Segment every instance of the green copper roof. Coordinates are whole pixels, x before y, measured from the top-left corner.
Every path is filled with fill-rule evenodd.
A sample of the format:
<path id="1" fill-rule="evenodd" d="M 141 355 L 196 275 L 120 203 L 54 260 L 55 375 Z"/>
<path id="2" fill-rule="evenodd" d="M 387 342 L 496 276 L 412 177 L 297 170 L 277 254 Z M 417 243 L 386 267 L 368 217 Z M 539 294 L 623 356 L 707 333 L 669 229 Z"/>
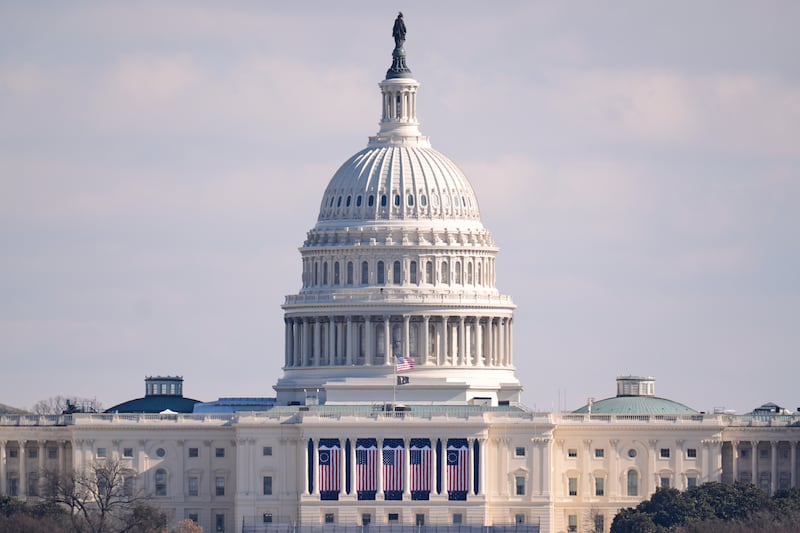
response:
<path id="1" fill-rule="evenodd" d="M 698 414 L 698 411 L 677 402 L 667 399 L 651 396 L 618 396 L 593 402 L 591 409 L 591 414 Z M 588 404 L 574 411 L 575 414 L 589 413 Z"/>

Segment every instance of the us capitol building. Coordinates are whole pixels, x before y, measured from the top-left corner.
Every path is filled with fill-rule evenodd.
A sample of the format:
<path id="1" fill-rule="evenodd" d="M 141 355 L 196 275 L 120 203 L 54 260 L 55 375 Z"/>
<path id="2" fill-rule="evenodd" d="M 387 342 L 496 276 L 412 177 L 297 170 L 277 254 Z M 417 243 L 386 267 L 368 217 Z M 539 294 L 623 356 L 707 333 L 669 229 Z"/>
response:
<path id="1" fill-rule="evenodd" d="M 617 379 L 616 394 L 570 413 L 532 412 L 520 404 L 521 385 L 514 373 L 514 302 L 495 288 L 495 265 L 498 249 L 480 217 L 478 200 L 466 176 L 421 133 L 417 116 L 418 84 L 406 62 L 402 14 L 395 23 L 392 65 L 379 85 L 381 117 L 378 132 L 334 174 L 323 194 L 317 221 L 301 247 L 302 288 L 285 299 L 285 345 L 282 377 L 275 383 L 275 398 L 231 398 L 205 403 L 183 397 L 182 377 L 147 377 L 145 396 L 116 406 L 101 414 L 77 413 L 54 416 L 0 415 L 0 493 L 35 501 L 40 495 L 42 473 L 49 469 L 74 470 L 112 458 L 135 473 L 134 485 L 171 516 L 172 523 L 191 517 L 210 532 L 328 530 L 369 525 L 372 530 L 416 530 L 420 526 L 452 526 L 453 531 L 608 531 L 616 511 L 646 499 L 659 487 L 688 488 L 707 481 L 750 481 L 769 492 L 797 486 L 800 416 L 769 404 L 746 415 L 703 413 L 655 394 L 653 377 L 624 376 Z"/>

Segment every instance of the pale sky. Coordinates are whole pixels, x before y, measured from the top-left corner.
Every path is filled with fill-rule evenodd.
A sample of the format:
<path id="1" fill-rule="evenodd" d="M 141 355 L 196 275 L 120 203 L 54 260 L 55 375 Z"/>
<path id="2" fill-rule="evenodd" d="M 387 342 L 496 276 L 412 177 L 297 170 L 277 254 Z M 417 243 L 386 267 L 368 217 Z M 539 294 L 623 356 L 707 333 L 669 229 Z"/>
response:
<path id="1" fill-rule="evenodd" d="M 408 64 L 421 85 L 417 101 L 422 130 L 437 148 L 460 165 L 477 191 L 483 219 L 499 247 L 497 286 L 516 301 L 514 353 L 525 405 L 538 410 L 571 409 L 614 394 L 616 375 L 655 375 L 656 393 L 703 411 L 723 406 L 743 413 L 769 400 L 794 410 L 800 407 L 800 85 L 800 2 L 643 2 L 602 2 L 229 2 L 0 2 L 0 403 L 26 408 L 54 395 L 95 397 L 107 407 L 143 395 L 145 375 L 183 375 L 185 395 L 208 402 L 221 396 L 271 396 L 283 361 L 282 299 L 301 288 L 299 247 L 314 224 L 324 188 L 339 166 L 376 134 L 381 111 L 378 85 L 391 61 L 391 26 L 398 10 L 405 12 Z"/>

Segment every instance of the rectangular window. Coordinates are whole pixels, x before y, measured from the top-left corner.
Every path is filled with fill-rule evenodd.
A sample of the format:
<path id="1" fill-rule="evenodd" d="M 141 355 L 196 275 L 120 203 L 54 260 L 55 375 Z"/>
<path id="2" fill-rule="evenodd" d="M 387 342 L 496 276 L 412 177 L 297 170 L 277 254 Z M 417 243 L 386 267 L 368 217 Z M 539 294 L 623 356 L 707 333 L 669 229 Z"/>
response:
<path id="1" fill-rule="evenodd" d="M 569 479 L 568 477 L 568 486 L 569 496 L 577 496 L 577 493 L 578 479 L 574 477 L 570 477 Z"/>
<path id="2" fill-rule="evenodd" d="M 410 283 L 415 284 L 417 283 L 417 262 L 415 261 L 411 261 L 410 264 Z"/>
<path id="3" fill-rule="evenodd" d="M 604 533 L 604 525 L 605 521 L 604 519 L 604 515 L 600 514 L 594 515 L 594 533 Z"/>
<path id="4" fill-rule="evenodd" d="M 217 476 L 215 479 L 215 492 L 216 496 L 225 496 L 225 478 L 221 476 Z"/>
<path id="5" fill-rule="evenodd" d="M 693 448 L 689 448 L 688 450 L 687 448 L 687 457 L 690 458 L 696 458 L 697 456 L 697 449 Z"/>
<path id="6" fill-rule="evenodd" d="M 199 515 L 198 513 L 190 512 L 192 513 L 188 513 L 187 518 L 188 519 L 196 523 L 198 523 L 199 519 Z"/>
<path id="7" fill-rule="evenodd" d="M 663 458 L 669 458 L 670 456 L 670 449 L 668 448 L 661 448 L 660 451 L 660 457 Z"/>
<path id="8" fill-rule="evenodd" d="M 216 532 L 224 532 L 225 530 L 225 515 L 223 514 L 216 514 L 215 517 L 215 522 Z"/>
<path id="9" fill-rule="evenodd" d="M 415 516 L 415 525 L 418 526 L 424 526 L 425 524 L 425 515 L 421 513 L 417 513 Z"/>
<path id="10" fill-rule="evenodd" d="M 604 496 L 604 478 L 600 477 L 596 477 L 595 480 L 595 495 L 598 496 Z"/>
<path id="11" fill-rule="evenodd" d="M 335 517 L 334 513 L 325 513 L 324 518 L 324 523 L 327 524 L 331 524 L 335 523 Z"/>
<path id="12" fill-rule="evenodd" d="M 199 496 L 199 478 L 196 476 L 190 476 L 188 479 L 188 496 Z"/>
<path id="13" fill-rule="evenodd" d="M 31 458 L 37 458 L 38 456 L 38 450 L 35 448 L 29 448 L 28 451 L 28 457 Z M 102 450 L 106 450 L 103 448 L 101 448 Z M 99 452 L 100 449 L 99 448 L 98 451 Z"/>
<path id="14" fill-rule="evenodd" d="M 272 484 L 272 476 L 263 476 L 263 495 L 272 495 L 273 491 Z"/>
<path id="15" fill-rule="evenodd" d="M 361 525 L 364 526 L 369 526 L 371 522 L 371 514 L 367 513 L 363 513 L 361 516 Z"/>
<path id="16" fill-rule="evenodd" d="M 388 513 L 387 519 L 389 523 L 395 523 L 399 522 L 399 513 Z"/>
<path id="17" fill-rule="evenodd" d="M 123 451 L 123 457 L 126 458 L 132 458 L 133 456 L 133 448 L 124 448 Z"/>
<path id="18" fill-rule="evenodd" d="M 747 458 L 749 455 L 749 450 L 745 449 L 740 451 L 741 458 Z"/>
<path id="19" fill-rule="evenodd" d="M 515 515 L 515 524 L 525 524 L 525 515 L 520 513 L 516 514 Z"/>
<path id="20" fill-rule="evenodd" d="M 225 457 L 225 448 L 216 448 L 215 451 L 215 457 L 220 458 Z"/>
<path id="21" fill-rule="evenodd" d="M 264 446 L 262 449 L 262 455 L 265 456 L 272 456 L 273 453 L 272 448 L 271 446 Z"/>
<path id="22" fill-rule="evenodd" d="M 199 448 L 195 447 L 192 447 L 188 448 L 188 457 L 192 458 L 196 458 L 199 457 Z"/>
<path id="23" fill-rule="evenodd" d="M 8 480 L 9 485 L 8 490 L 9 495 L 12 496 L 17 497 L 19 489 L 18 480 L 17 478 L 13 477 Z"/>
<path id="24" fill-rule="evenodd" d="M 515 456 L 518 457 L 523 457 L 526 455 L 526 451 L 525 447 L 516 447 L 515 450 Z"/>
<path id="25" fill-rule="evenodd" d="M 761 458 L 766 458 L 769 456 L 769 452 L 768 449 L 762 449 L 758 451 Z"/>
<path id="26" fill-rule="evenodd" d="M 18 449 L 9 449 L 8 452 L 10 458 L 14 458 L 18 457 Z"/>
<path id="27" fill-rule="evenodd" d="M 568 531 L 571 532 L 577 532 L 577 515 L 568 515 Z"/>
<path id="28" fill-rule="evenodd" d="M 265 513 L 262 515 L 262 519 L 263 523 L 272 523 L 273 521 L 273 517 L 272 513 Z"/>
<path id="29" fill-rule="evenodd" d="M 660 487 L 663 488 L 669 488 L 670 486 L 670 478 L 667 476 L 661 476 L 660 479 Z"/>
<path id="30" fill-rule="evenodd" d="M 134 486 L 135 478 L 132 476 L 124 477 L 123 484 L 123 495 L 128 498 L 132 497 L 134 492 Z"/>
<path id="31" fill-rule="evenodd" d="M 697 486 L 697 479 L 696 477 L 690 476 L 691 477 L 687 477 L 687 488 L 693 488 Z"/>
<path id="32" fill-rule="evenodd" d="M 597 448 L 594 450 L 595 458 L 604 458 L 604 449 L 602 448 Z"/>
<path id="33" fill-rule="evenodd" d="M 454 513 L 452 517 L 452 522 L 454 525 L 458 525 L 462 524 L 463 519 L 463 515 L 460 513 Z"/>
<path id="34" fill-rule="evenodd" d="M 48 458 L 51 459 L 56 459 L 58 456 L 58 452 L 57 448 L 48 448 L 47 450 Z"/>
<path id="35" fill-rule="evenodd" d="M 515 479 L 515 494 L 520 496 L 525 494 L 525 478 L 522 476 L 516 476 Z"/>
<path id="36" fill-rule="evenodd" d="M 107 449 L 103 447 L 99 447 L 101 448 L 97 448 L 96 455 L 99 458 L 106 458 L 107 456 Z"/>
<path id="37" fill-rule="evenodd" d="M 569 449 L 568 450 L 568 457 L 573 458 L 577 457 L 578 453 L 577 454 L 577 449 L 571 448 Z"/>

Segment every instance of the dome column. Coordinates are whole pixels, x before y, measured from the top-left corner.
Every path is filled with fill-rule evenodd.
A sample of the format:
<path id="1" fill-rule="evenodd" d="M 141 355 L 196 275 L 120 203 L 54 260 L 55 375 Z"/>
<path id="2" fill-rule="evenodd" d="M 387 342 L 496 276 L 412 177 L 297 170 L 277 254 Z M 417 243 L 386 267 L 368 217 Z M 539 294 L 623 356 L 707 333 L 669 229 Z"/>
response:
<path id="1" fill-rule="evenodd" d="M 458 323 L 457 328 L 457 345 L 456 358 L 456 362 L 457 366 L 465 366 L 466 362 L 465 361 L 466 353 L 465 344 L 465 340 L 466 336 L 465 331 L 466 324 L 465 323 L 465 317 L 461 316 Z"/>
<path id="2" fill-rule="evenodd" d="M 402 354 L 404 358 L 410 357 L 410 316 L 404 314 L 403 319 L 403 341 Z"/>
<path id="3" fill-rule="evenodd" d="M 313 330 L 313 340 L 312 344 L 313 356 L 313 367 L 320 367 L 320 356 L 322 341 L 321 322 L 321 318 L 317 317 L 314 321 Z"/>
<path id="4" fill-rule="evenodd" d="M 392 364 L 391 344 L 390 315 L 384 315 L 383 318 L 384 340 L 384 365 L 388 366 Z"/>
<path id="5" fill-rule="evenodd" d="M 354 344 L 353 317 L 348 315 L 346 325 L 347 332 L 346 361 L 346 365 L 353 365 Z"/>
<path id="6" fill-rule="evenodd" d="M 422 366 L 428 365 L 429 360 L 429 323 L 430 317 L 426 315 L 423 315 L 420 335 L 418 335 L 419 341 L 421 345 L 419 352 Z"/>
<path id="7" fill-rule="evenodd" d="M 475 328 L 475 334 L 476 366 L 484 366 L 483 355 L 483 325 L 481 317 L 476 317 Z"/>
<path id="8" fill-rule="evenodd" d="M 328 318 L 328 329 L 327 352 L 327 365 L 333 365 L 334 363 L 335 352 L 336 332 L 335 316 L 331 315 Z"/>

